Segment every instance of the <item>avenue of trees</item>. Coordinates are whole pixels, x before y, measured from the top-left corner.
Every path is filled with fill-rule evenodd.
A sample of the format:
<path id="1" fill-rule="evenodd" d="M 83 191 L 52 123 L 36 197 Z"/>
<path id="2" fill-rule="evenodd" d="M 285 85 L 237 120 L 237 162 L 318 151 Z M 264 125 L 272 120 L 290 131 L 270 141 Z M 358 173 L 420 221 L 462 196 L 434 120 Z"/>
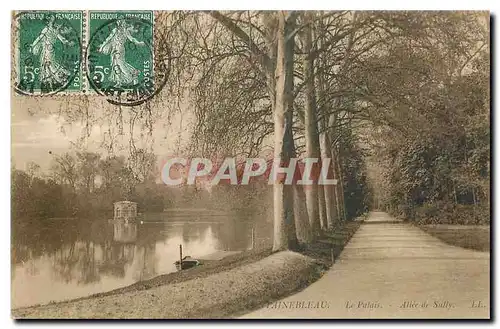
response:
<path id="1" fill-rule="evenodd" d="M 194 117 L 189 145 L 182 155 L 213 158 L 232 156 L 259 157 L 269 151 L 285 165 L 292 157 L 329 159 L 329 175 L 339 181 L 335 186 L 313 185 L 307 188 L 297 185 L 273 184 L 264 200 L 272 200 L 272 218 L 274 229 L 273 250 L 295 249 L 318 239 L 324 231 L 332 230 L 372 207 L 379 207 L 412 219 L 418 208 L 430 204 L 470 205 L 484 209 L 489 208 L 489 18 L 487 13 L 471 12 L 363 12 L 341 11 L 330 12 L 272 11 L 158 12 L 155 21 L 155 52 L 169 51 L 172 66 L 167 87 L 150 102 L 136 107 L 115 107 L 106 103 L 100 111 L 111 114 L 101 118 L 115 124 L 117 116 L 129 111 L 129 126 L 138 125 L 146 134 L 151 132 L 154 122 L 178 112 L 190 113 Z M 88 111 L 66 105 L 63 112 L 88 116 Z M 377 174 L 368 182 L 367 158 L 375 165 Z M 92 186 L 91 181 L 83 179 L 77 182 L 85 188 Z M 255 207 L 267 207 L 271 203 L 254 200 Z M 78 183 L 64 178 L 64 184 L 73 185 Z"/>
<path id="2" fill-rule="evenodd" d="M 438 223 L 484 224 L 490 222 L 490 151 L 489 54 L 484 52 L 471 62 L 470 73 L 453 75 L 446 83 L 439 83 L 437 76 L 432 88 L 426 87 L 418 92 L 420 99 L 411 113 L 405 114 L 412 118 L 404 118 L 414 124 L 401 125 L 402 129 L 388 129 L 380 131 L 376 156 L 380 165 L 379 194 L 382 201 L 381 207 L 407 219 Z"/>
<path id="3" fill-rule="evenodd" d="M 344 220 L 362 212 L 373 199 L 367 182 L 364 162 L 369 152 L 385 173 L 379 180 L 386 190 L 380 205 L 388 209 L 412 209 L 418 205 L 447 198 L 451 189 L 457 203 L 464 202 L 468 194 L 487 204 L 489 172 L 489 85 L 488 80 L 489 60 L 488 17 L 486 13 L 458 12 L 307 12 L 289 11 L 267 12 L 177 12 L 160 15 L 156 28 L 165 30 L 161 37 L 179 59 L 172 91 L 177 88 L 187 94 L 197 119 L 193 131 L 192 152 L 198 156 L 259 155 L 267 148 L 285 165 L 292 157 L 332 158 L 330 174 L 340 182 L 334 187 L 314 185 L 306 190 L 296 185 L 273 184 L 274 250 L 295 249 L 299 244 L 313 242 L 325 230 L 333 229 Z"/>

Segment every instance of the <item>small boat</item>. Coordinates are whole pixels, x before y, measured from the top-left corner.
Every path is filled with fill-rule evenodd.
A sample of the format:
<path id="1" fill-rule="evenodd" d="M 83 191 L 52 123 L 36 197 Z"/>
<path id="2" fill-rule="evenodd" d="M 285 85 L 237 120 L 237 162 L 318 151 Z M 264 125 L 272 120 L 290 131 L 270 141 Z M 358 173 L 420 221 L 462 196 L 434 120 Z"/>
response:
<path id="1" fill-rule="evenodd" d="M 200 265 L 200 262 L 197 260 L 190 257 L 192 256 L 184 256 L 186 257 L 182 258 L 182 264 L 181 261 L 177 261 L 174 263 L 178 271 L 188 269 Z"/>

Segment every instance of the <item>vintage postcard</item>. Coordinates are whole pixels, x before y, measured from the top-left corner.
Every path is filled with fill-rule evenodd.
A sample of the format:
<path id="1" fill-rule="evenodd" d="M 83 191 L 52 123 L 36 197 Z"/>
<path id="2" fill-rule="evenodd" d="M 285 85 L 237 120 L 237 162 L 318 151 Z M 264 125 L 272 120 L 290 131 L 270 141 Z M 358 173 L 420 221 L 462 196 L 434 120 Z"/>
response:
<path id="1" fill-rule="evenodd" d="M 490 198 L 490 13 L 475 11 L 255 11 L 60 10 L 12 12 L 11 87 L 11 315 L 16 319 L 491 319 Z"/>

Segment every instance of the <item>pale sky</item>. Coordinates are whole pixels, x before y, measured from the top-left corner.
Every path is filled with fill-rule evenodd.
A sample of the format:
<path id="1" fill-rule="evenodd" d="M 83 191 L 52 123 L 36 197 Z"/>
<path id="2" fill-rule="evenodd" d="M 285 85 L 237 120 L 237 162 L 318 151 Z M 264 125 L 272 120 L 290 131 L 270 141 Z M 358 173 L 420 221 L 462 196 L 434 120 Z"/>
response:
<path id="1" fill-rule="evenodd" d="M 118 146 L 115 154 L 128 154 L 130 137 L 129 120 L 129 108 L 122 106 L 123 120 L 123 135 L 119 137 L 117 120 L 111 120 L 111 127 L 108 120 L 101 117 L 107 113 L 116 118 L 119 108 L 102 100 L 86 103 L 77 97 L 67 96 L 62 96 L 47 98 L 35 97 L 16 94 L 12 96 L 11 137 L 11 156 L 16 168 L 24 170 L 30 161 L 38 163 L 43 171 L 49 170 L 53 155 L 48 152 L 59 155 L 76 148 L 71 145 L 80 141 L 83 148 L 106 155 L 107 151 L 101 146 L 102 142 L 108 140 L 110 127 L 115 139 L 114 145 Z M 155 124 L 152 138 L 147 136 L 141 136 L 140 122 L 135 124 L 134 133 L 137 147 L 151 148 L 158 156 L 160 161 L 177 149 L 179 135 L 184 145 L 189 137 L 189 115 L 184 113 L 182 123 L 181 116 L 178 112 L 170 119 L 158 119 Z M 73 113 L 88 109 L 96 123 L 90 126 L 90 137 L 83 138 L 86 134 L 86 126 L 80 115 L 72 119 L 58 113 L 62 107 Z"/>

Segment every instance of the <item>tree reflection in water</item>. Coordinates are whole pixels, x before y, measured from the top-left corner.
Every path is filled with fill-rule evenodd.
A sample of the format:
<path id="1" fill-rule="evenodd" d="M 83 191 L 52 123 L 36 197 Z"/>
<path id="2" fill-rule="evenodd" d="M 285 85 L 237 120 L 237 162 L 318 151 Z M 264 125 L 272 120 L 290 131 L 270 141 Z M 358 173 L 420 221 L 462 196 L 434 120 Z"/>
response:
<path id="1" fill-rule="evenodd" d="M 133 261 L 135 254 L 134 246 L 137 239 L 137 225 L 133 223 L 116 222 L 112 224 L 113 230 L 113 237 L 112 241 L 106 241 L 103 246 L 103 256 L 100 262 L 99 267 L 101 273 L 110 275 L 121 278 L 126 276 L 125 266 Z"/>
<path id="2" fill-rule="evenodd" d="M 48 221 L 39 220 L 12 222 L 11 254 L 12 270 L 11 272 L 13 291 L 35 290 L 28 287 L 50 285 L 51 289 L 35 289 L 39 295 L 30 296 L 29 300 L 20 298 L 19 303 L 43 303 L 52 300 L 54 295 L 71 298 L 106 290 L 111 290 L 137 281 L 151 278 L 159 274 L 176 271 L 174 263 L 178 258 L 178 245 L 183 244 L 186 248 L 186 252 L 193 256 L 203 255 L 218 250 L 244 250 L 248 244 L 250 234 L 245 225 L 234 220 L 227 219 L 224 223 L 203 223 L 183 222 L 170 218 L 173 225 L 167 220 L 156 224 L 150 223 L 142 225 L 134 223 L 115 222 L 111 223 L 105 220 L 82 220 Z M 13 305 L 16 305 L 16 296 L 13 292 Z"/>

